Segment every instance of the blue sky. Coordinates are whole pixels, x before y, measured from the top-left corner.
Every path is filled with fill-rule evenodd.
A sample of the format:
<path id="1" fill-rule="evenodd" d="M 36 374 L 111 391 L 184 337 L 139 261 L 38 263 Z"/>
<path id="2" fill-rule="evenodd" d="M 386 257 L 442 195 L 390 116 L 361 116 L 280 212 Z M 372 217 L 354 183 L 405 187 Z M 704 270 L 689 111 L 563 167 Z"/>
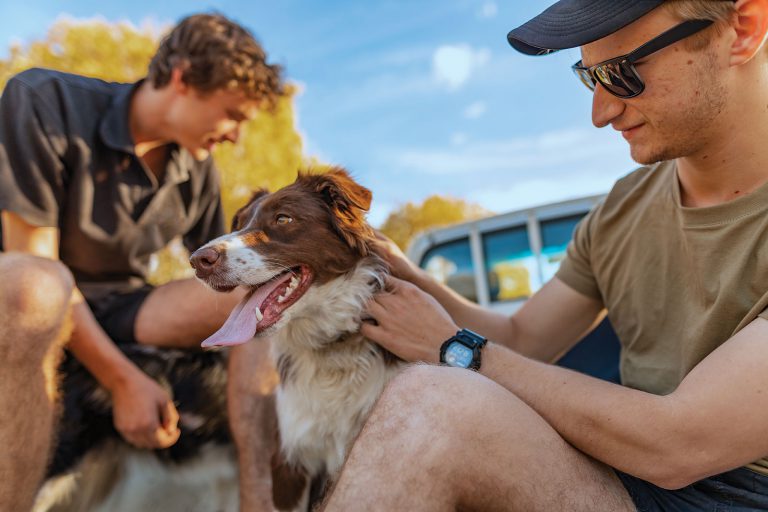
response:
<path id="1" fill-rule="evenodd" d="M 23 2 L 3 2 L 0 6 L 0 55 L 5 56 L 10 45 L 40 39 L 59 17 L 129 22 L 136 26 L 163 27 L 190 13 L 216 9 L 251 29 L 274 60 L 285 67 L 288 78 L 302 89 L 296 100 L 297 126 L 303 137 L 305 154 L 346 167 L 375 194 L 370 220 L 378 225 L 392 209 L 408 201 L 419 202 L 434 192 L 466 199 L 498 212 L 607 191 L 614 180 L 634 168 L 623 138 L 611 129 L 596 130 L 590 123 L 591 95 L 570 72 L 570 65 L 580 57 L 576 49 L 545 57 L 529 57 L 517 54 L 506 43 L 506 32 L 546 8 L 548 0 L 424 0 L 380 1 L 376 0 L 182 1 L 31 0 Z"/>

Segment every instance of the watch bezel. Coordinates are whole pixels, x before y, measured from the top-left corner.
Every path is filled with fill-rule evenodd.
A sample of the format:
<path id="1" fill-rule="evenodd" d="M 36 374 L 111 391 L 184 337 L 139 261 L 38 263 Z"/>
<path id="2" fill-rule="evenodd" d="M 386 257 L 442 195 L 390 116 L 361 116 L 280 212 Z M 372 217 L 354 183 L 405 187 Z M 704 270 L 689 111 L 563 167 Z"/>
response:
<path id="1" fill-rule="evenodd" d="M 460 329 L 457 333 L 444 342 L 441 346 L 440 351 L 440 362 L 451 367 L 465 368 L 478 371 L 481 365 L 481 350 L 487 342 L 486 338 L 468 329 Z M 468 367 L 451 365 L 446 362 L 445 356 L 447 351 L 450 346 L 453 342 L 457 342 L 466 347 L 471 349 L 473 354 L 472 360 Z"/>

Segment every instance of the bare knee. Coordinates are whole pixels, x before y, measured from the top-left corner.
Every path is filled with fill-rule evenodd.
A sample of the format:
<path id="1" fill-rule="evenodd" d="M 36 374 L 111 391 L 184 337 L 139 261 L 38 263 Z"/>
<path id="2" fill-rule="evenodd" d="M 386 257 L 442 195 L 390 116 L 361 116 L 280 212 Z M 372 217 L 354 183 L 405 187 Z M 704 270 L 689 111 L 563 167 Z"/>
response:
<path id="1" fill-rule="evenodd" d="M 423 437 L 423 443 L 440 438 L 449 450 L 456 440 L 462 444 L 480 432 L 487 417 L 493 410 L 495 398 L 502 392 L 508 398 L 513 395 L 496 384 L 473 372 L 451 368 L 414 364 L 391 381 L 380 398 L 366 428 L 377 430 L 382 437 L 405 435 Z"/>
<path id="2" fill-rule="evenodd" d="M 15 331 L 35 333 L 48 331 L 55 328 L 62 320 L 68 310 L 74 283 L 71 274 L 67 268 L 59 262 L 39 257 L 15 253 L 0 254 L 0 280 L 3 284 L 0 293 L 0 322 Z"/>

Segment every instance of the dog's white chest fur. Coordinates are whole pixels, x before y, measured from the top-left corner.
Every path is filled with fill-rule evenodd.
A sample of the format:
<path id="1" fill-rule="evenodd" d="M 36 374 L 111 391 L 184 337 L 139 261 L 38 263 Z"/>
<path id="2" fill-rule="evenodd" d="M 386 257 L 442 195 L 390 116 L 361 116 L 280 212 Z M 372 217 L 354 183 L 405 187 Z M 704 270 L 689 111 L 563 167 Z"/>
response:
<path id="1" fill-rule="evenodd" d="M 282 447 L 288 461 L 304 466 L 311 474 L 318 474 L 324 470 L 332 475 L 341 467 L 347 450 L 388 380 L 401 368 L 401 364 L 388 364 L 380 348 L 355 332 L 366 302 L 375 288 L 371 282 L 381 283 L 380 269 L 362 264 L 353 273 L 309 290 L 292 309 L 290 317 L 273 339 L 272 352 L 283 378 L 277 394 L 277 407 Z"/>

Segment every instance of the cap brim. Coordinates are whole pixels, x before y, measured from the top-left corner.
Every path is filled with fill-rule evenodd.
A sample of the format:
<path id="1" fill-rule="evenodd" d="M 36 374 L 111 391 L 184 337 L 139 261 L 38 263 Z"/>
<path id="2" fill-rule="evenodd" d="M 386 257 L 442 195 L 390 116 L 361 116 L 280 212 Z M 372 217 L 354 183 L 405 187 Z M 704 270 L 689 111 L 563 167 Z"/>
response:
<path id="1" fill-rule="evenodd" d="M 508 41 L 511 46 L 522 53 L 529 55 L 544 55 L 562 49 L 579 47 L 611 34 L 636 20 L 662 4 L 664 0 L 561 0 L 526 23 L 510 31 L 507 36 Z"/>

